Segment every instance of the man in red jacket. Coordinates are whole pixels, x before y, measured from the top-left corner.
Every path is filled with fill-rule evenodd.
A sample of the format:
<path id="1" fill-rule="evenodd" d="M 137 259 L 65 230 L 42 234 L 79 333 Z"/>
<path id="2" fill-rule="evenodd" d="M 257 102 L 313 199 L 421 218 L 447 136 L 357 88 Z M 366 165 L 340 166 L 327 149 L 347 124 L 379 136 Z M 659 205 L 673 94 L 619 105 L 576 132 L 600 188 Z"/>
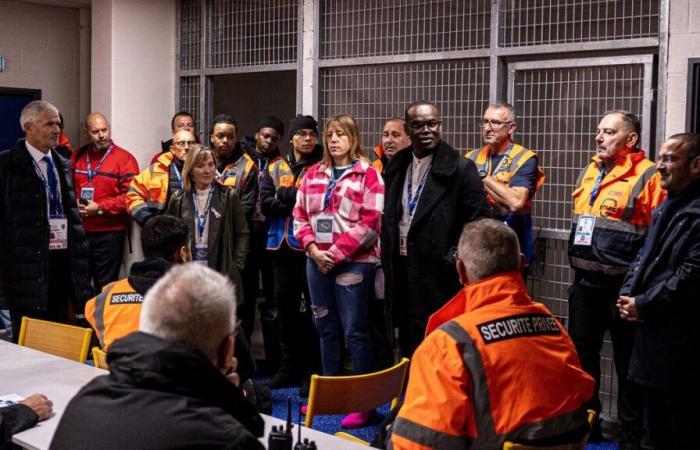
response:
<path id="1" fill-rule="evenodd" d="M 85 134 L 90 142 L 72 154 L 73 182 L 76 196 L 79 200 L 79 210 L 90 246 L 90 274 L 95 287 L 98 291 L 105 285 L 118 279 L 126 231 L 129 223 L 129 216 L 126 210 L 126 194 L 133 176 L 139 173 L 137 161 L 129 152 L 115 145 L 111 138 L 110 125 L 102 113 L 91 113 L 85 119 Z"/>

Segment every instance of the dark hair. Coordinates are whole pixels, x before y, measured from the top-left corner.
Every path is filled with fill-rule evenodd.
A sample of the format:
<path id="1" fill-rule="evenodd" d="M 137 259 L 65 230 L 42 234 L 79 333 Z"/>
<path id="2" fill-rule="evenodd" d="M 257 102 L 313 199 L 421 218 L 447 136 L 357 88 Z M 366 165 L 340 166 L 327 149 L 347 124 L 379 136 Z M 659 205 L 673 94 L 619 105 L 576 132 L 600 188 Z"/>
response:
<path id="1" fill-rule="evenodd" d="M 175 131 L 174 130 L 174 122 L 177 117 L 184 116 L 190 117 L 194 123 L 194 116 L 189 112 L 185 110 L 181 110 L 174 114 L 171 120 L 171 130 Z"/>
<path id="2" fill-rule="evenodd" d="M 609 110 L 604 113 L 603 117 L 612 114 L 616 114 L 620 116 L 627 127 L 632 131 L 636 133 L 638 137 L 636 146 L 634 147 L 639 147 L 641 140 L 641 123 L 638 117 L 634 114 L 628 111 L 624 110 Z"/>
<path id="3" fill-rule="evenodd" d="M 439 110 L 437 106 L 433 103 L 429 101 L 425 100 L 419 100 L 411 103 L 405 110 L 404 115 L 406 124 L 409 124 L 409 121 L 408 114 L 410 110 L 411 109 L 417 106 L 426 105 L 433 107 L 435 109 L 439 117 Z"/>
<path id="4" fill-rule="evenodd" d="M 174 216 L 166 215 L 159 215 L 148 220 L 142 230 L 141 235 L 142 247 L 145 257 L 160 257 L 169 260 L 171 260 L 175 252 L 183 246 L 188 245 L 189 239 L 189 231 L 186 224 L 183 219 Z"/>
<path id="5" fill-rule="evenodd" d="M 227 114 L 220 114 L 215 116 L 211 124 L 210 134 L 214 134 L 214 129 L 217 124 L 229 124 L 234 126 L 236 133 L 238 133 L 238 127 L 236 122 L 233 117 Z"/>
<path id="6" fill-rule="evenodd" d="M 671 135 L 667 140 L 677 140 L 681 141 L 681 147 L 689 158 L 700 156 L 700 134 L 696 133 L 688 132 Z"/>

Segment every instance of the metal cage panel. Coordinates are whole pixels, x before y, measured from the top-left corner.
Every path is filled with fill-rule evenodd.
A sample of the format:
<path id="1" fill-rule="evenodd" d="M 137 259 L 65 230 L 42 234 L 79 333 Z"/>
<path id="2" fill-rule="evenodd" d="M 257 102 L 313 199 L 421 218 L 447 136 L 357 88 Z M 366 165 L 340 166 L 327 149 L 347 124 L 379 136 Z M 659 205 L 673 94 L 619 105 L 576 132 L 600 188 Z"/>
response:
<path id="1" fill-rule="evenodd" d="M 191 77 L 180 77 L 180 88 L 179 109 L 190 112 L 194 117 L 197 130 L 202 130 L 201 124 L 202 116 L 200 106 L 201 91 L 200 84 L 200 76 L 195 76 Z"/>
<path id="2" fill-rule="evenodd" d="M 660 0 L 511 0 L 501 2 L 500 16 L 502 27 L 499 34 L 499 46 L 509 47 L 589 42 L 608 40 L 622 40 L 638 38 L 655 37 L 659 35 L 660 23 L 659 18 Z"/>
<path id="3" fill-rule="evenodd" d="M 181 0 L 180 4 L 179 53 L 179 68 L 182 70 L 192 70 L 201 68 L 201 22 L 201 4 L 199 0 Z"/>
<path id="4" fill-rule="evenodd" d="M 325 0 L 320 3 L 320 59 L 328 59 L 421 53 L 488 48 L 490 43 L 490 28 L 491 2 L 487 0 L 402 0 L 391 2 L 380 0 Z"/>
<path id="5" fill-rule="evenodd" d="M 323 121 L 330 117 L 344 112 L 350 114 L 357 120 L 365 147 L 368 151 L 380 142 L 381 131 L 386 120 L 393 117 L 403 117 L 406 106 L 418 99 L 425 99 L 433 102 L 439 107 L 443 128 L 443 138 L 456 149 L 463 150 L 480 141 L 480 131 L 477 123 L 488 100 L 489 84 L 489 59 L 478 59 L 384 65 L 323 68 L 320 73 L 319 116 Z"/>
<path id="6" fill-rule="evenodd" d="M 206 68 L 211 69 L 247 66 L 258 66 L 285 63 L 296 63 L 298 43 L 298 5 L 297 0 L 208 0 L 206 19 Z"/>

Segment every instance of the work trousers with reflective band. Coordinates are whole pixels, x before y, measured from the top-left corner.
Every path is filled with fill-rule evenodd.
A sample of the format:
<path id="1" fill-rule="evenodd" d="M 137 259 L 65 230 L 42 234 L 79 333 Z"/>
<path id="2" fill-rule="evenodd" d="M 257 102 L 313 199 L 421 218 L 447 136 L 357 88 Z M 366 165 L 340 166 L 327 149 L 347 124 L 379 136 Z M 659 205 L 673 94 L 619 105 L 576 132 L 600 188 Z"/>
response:
<path id="1" fill-rule="evenodd" d="M 368 315 L 370 293 L 373 286 L 376 267 L 375 263 L 342 263 L 326 274 L 320 272 L 314 260 L 307 258 L 307 274 L 315 325 L 321 339 L 321 354 L 324 375 L 329 376 L 339 375 L 342 371 L 342 362 L 341 355 L 345 337 L 350 352 L 354 374 L 370 373 L 374 370 L 372 345 Z"/>

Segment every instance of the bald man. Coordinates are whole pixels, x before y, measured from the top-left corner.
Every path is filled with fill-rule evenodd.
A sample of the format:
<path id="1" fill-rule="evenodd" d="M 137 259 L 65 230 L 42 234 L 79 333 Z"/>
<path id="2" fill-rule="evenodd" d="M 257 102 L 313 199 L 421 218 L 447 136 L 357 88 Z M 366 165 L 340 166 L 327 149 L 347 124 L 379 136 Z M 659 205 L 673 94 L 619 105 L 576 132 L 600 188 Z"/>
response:
<path id="1" fill-rule="evenodd" d="M 74 188 L 80 215 L 85 228 L 90 247 L 90 277 L 97 292 L 106 284 L 118 279 L 125 236 L 129 221 L 129 216 L 126 209 L 126 195 L 133 177 L 139 173 L 137 160 L 128 151 L 118 146 L 112 141 L 110 125 L 106 117 L 100 113 L 91 113 L 85 118 L 84 131 L 89 143 L 72 154 L 72 172 Z"/>

